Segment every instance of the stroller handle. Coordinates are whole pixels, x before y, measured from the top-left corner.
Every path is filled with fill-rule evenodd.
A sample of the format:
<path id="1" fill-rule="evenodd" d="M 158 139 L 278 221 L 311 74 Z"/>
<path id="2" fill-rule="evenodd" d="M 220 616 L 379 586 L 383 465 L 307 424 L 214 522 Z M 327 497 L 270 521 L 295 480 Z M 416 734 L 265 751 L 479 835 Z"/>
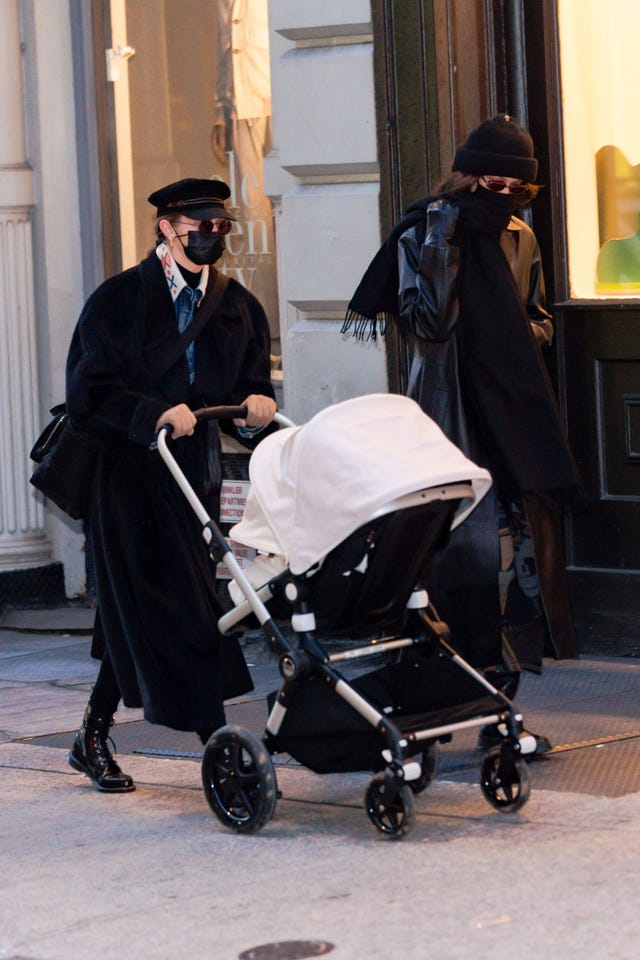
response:
<path id="1" fill-rule="evenodd" d="M 216 419 L 246 419 L 249 409 L 245 406 L 233 406 L 221 405 L 201 408 L 193 411 L 194 415 L 198 421 L 206 421 Z M 274 415 L 274 422 L 283 427 L 288 427 L 295 426 L 294 422 L 278 412 Z M 168 437 L 172 436 L 173 428 L 171 424 L 166 423 L 159 429 Z"/>
<path id="2" fill-rule="evenodd" d="M 204 421 L 216 419 L 245 419 L 248 413 L 247 406 L 231 406 L 221 405 L 202 408 L 193 411 L 197 421 Z M 172 436 L 173 430 L 173 425 L 169 423 L 164 423 L 158 432 L 163 434 L 168 438 Z"/>
<path id="3" fill-rule="evenodd" d="M 245 406 L 231 406 L 221 405 L 201 408 L 193 411 L 197 420 L 206 421 L 216 419 L 245 419 L 248 413 L 248 408 Z"/>
<path id="4" fill-rule="evenodd" d="M 195 410 L 194 414 L 197 420 L 226 419 L 246 419 L 248 412 L 247 406 L 228 406 L 222 405 L 202 408 Z M 294 422 L 279 412 L 274 415 L 274 422 L 283 427 L 288 427 L 295 426 Z"/>

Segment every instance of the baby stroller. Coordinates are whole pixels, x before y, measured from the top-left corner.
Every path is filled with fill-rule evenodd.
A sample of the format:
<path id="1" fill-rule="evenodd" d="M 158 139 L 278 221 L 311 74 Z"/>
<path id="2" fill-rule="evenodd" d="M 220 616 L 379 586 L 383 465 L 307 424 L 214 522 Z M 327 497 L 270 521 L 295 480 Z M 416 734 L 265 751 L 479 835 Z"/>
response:
<path id="1" fill-rule="evenodd" d="M 364 795 L 367 815 L 378 832 L 394 838 L 409 831 L 414 815 L 414 795 L 424 790 L 437 774 L 438 745 L 464 729 L 495 722 L 503 734 L 502 744 L 488 751 L 481 764 L 480 785 L 485 798 L 502 813 L 519 810 L 529 797 L 529 773 L 522 756 L 535 751 L 535 738 L 524 731 L 522 718 L 508 697 L 457 654 L 446 626 L 430 603 L 427 591 L 431 558 L 454 527 L 463 522 L 491 486 L 490 474 L 467 459 L 411 399 L 395 395 L 373 394 L 330 406 L 301 427 L 284 427 L 264 439 L 252 454 L 249 467 L 251 485 L 243 519 L 230 530 L 232 539 L 260 551 L 256 561 L 243 572 L 216 524 L 211 520 L 175 463 L 161 430 L 159 450 L 200 520 L 213 560 L 224 562 L 232 577 L 229 589 L 235 605 L 217 623 L 222 634 L 255 616 L 272 650 L 279 655 L 281 687 L 269 697 L 269 714 L 262 739 L 238 725 L 228 725 L 214 732 L 203 752 L 202 780 L 209 806 L 222 823 L 240 833 L 254 832 L 269 822 L 277 801 L 277 782 L 272 756 L 283 752 L 316 773 L 370 771 L 373 775 Z M 243 408 L 213 408 L 198 412 L 198 417 L 242 417 Z M 348 680 L 358 660 L 376 661 L 369 670 Z M 291 631 L 278 625 L 289 616 Z"/>

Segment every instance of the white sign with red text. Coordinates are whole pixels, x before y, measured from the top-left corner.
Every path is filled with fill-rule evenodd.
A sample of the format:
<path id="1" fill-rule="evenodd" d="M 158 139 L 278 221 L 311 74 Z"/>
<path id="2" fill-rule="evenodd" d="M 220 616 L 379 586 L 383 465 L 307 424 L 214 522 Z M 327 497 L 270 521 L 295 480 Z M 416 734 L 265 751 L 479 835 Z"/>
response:
<path id="1" fill-rule="evenodd" d="M 247 480 L 223 480 L 221 488 L 220 503 L 220 523 L 229 525 L 237 523 L 242 519 L 251 482 Z M 229 544 L 239 565 L 243 569 L 256 557 L 256 550 L 227 538 Z M 217 568 L 217 578 L 222 579 L 231 579 L 231 575 L 224 563 L 220 563 Z"/>
<path id="2" fill-rule="evenodd" d="M 223 480 L 221 488 L 220 501 L 220 520 L 221 524 L 234 524 L 240 521 L 243 515 L 250 486 L 249 480 Z"/>
<path id="3" fill-rule="evenodd" d="M 245 569 L 256 557 L 256 550 L 252 548 L 236 542 L 226 537 L 228 543 L 231 548 L 237 562 L 241 569 Z M 231 579 L 231 575 L 224 562 L 217 565 L 217 579 Z"/>

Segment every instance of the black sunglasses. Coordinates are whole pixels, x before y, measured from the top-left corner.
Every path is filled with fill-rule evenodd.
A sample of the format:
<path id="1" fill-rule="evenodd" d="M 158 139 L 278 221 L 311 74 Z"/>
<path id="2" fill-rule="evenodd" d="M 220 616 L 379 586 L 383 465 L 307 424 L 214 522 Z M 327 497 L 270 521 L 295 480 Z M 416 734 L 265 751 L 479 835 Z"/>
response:
<path id="1" fill-rule="evenodd" d="M 232 228 L 232 221 L 225 219 L 217 219 L 215 220 L 208 219 L 200 221 L 197 225 L 188 224 L 191 231 L 196 231 L 201 234 L 208 235 L 215 231 L 217 233 L 222 236 L 229 234 Z M 178 221 L 184 224 L 185 221 Z"/>
<path id="2" fill-rule="evenodd" d="M 530 193 L 528 185 L 521 182 L 508 184 L 505 180 L 498 178 L 494 178 L 482 177 L 485 187 L 491 191 L 496 193 L 504 191 L 506 187 L 513 196 L 524 196 Z"/>

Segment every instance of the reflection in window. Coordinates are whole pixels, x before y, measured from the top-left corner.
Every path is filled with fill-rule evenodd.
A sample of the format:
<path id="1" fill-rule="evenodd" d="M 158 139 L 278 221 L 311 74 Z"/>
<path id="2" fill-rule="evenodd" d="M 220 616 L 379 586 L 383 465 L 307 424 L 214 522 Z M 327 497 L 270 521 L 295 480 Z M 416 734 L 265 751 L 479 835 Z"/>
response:
<path id="1" fill-rule="evenodd" d="M 217 66 L 216 89 L 211 137 L 214 175 L 227 182 L 233 192 L 228 204 L 238 221 L 227 240 L 228 256 L 224 271 L 235 277 L 261 300 L 272 325 L 272 338 L 278 338 L 278 305 L 273 223 L 270 202 L 263 193 L 263 159 L 271 148 L 271 102 L 267 0 L 216 0 Z"/>
<path id="2" fill-rule="evenodd" d="M 227 248 L 219 267 L 240 282 L 260 300 L 269 319 L 272 337 L 274 379 L 280 378 L 279 319 L 275 241 L 271 203 L 263 191 L 263 158 L 271 150 L 271 110 L 267 0 L 182 0 L 163 4 L 155 0 L 126 0 L 127 39 L 137 52 L 129 63 L 132 162 L 135 198 L 135 219 L 125 210 L 121 229 L 135 229 L 138 260 L 143 257 L 151 244 L 153 212 L 145 199 L 151 191 L 164 184 L 185 177 L 220 178 L 230 185 L 231 197 L 227 204 L 237 221 L 227 239 Z"/>
<path id="3" fill-rule="evenodd" d="M 640 126 L 636 121 L 640 108 L 640 91 L 637 81 L 637 0 L 608 0 L 604 17 L 602 0 L 558 0 L 563 97 L 563 118 L 570 282 L 572 297 L 591 298 L 595 296 L 638 296 L 640 292 Z"/>

